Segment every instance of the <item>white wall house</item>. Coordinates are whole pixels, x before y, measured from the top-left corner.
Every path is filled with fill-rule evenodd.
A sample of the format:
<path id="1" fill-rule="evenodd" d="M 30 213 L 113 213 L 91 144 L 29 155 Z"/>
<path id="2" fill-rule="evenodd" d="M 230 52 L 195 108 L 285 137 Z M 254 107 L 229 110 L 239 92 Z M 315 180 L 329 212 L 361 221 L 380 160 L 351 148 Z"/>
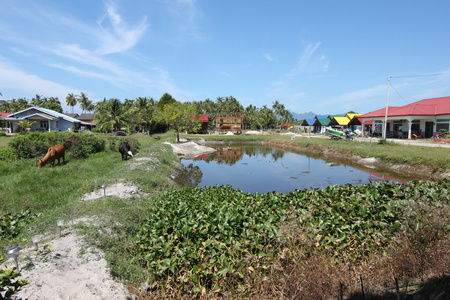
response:
<path id="1" fill-rule="evenodd" d="M 387 116 L 386 133 L 386 137 L 405 138 L 411 139 L 413 134 L 423 138 L 429 138 L 435 135 L 441 129 L 450 130 L 450 97 L 441 97 L 439 98 L 434 98 L 421 100 L 401 107 L 388 107 Z M 362 119 L 362 124 L 369 121 L 373 122 L 372 131 L 376 133 L 382 134 L 384 130 L 386 115 L 386 107 L 360 116 L 357 116 Z"/>
<path id="2" fill-rule="evenodd" d="M 43 132 L 48 131 L 56 131 L 79 130 L 82 125 L 84 125 L 82 121 L 79 120 L 53 110 L 42 108 L 35 106 L 8 115 L 5 121 L 9 122 L 10 126 L 11 132 L 16 132 L 19 128 L 18 122 L 23 121 L 32 121 L 36 122 L 31 126 L 31 131 L 39 131 Z"/>

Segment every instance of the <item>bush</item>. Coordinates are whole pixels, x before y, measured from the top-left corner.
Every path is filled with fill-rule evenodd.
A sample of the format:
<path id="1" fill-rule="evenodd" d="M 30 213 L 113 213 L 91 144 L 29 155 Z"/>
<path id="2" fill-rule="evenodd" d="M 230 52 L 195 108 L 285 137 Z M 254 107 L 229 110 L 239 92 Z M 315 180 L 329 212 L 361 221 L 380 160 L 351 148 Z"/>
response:
<path id="1" fill-rule="evenodd" d="M 4 130 L 0 130 L 0 136 L 6 136 L 6 132 Z"/>
<path id="2" fill-rule="evenodd" d="M 119 145 L 123 142 L 125 141 L 128 142 L 131 148 L 131 152 L 134 153 L 139 149 L 141 145 L 137 139 L 129 137 L 124 138 L 114 137 L 108 137 L 107 141 L 108 143 L 108 149 L 111 151 L 118 151 Z"/>
<path id="3" fill-rule="evenodd" d="M 0 151 L 0 160 L 13 160 L 17 158 L 16 152 L 12 148 L 8 147 L 6 148 L 1 148 Z"/>
<path id="4" fill-rule="evenodd" d="M 9 144 L 18 158 L 33 158 L 42 156 L 46 154 L 49 147 L 59 144 L 64 145 L 66 151 L 70 151 L 75 158 L 85 158 L 90 154 L 100 152 L 105 150 L 105 141 L 102 139 L 90 133 L 84 133 L 62 132 L 53 131 L 53 132 L 46 133 L 34 132 L 14 137 Z"/>
<path id="5" fill-rule="evenodd" d="M 44 155 L 47 151 L 49 146 L 44 140 L 42 133 L 35 134 L 34 132 L 29 134 L 21 135 L 15 137 L 10 141 L 9 145 L 15 152 L 18 158 L 33 158 Z"/>

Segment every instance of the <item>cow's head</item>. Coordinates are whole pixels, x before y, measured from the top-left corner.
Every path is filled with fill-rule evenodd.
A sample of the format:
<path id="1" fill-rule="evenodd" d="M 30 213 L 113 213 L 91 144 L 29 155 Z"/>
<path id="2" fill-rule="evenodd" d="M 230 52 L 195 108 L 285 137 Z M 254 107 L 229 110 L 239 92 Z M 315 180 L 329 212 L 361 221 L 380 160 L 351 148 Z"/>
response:
<path id="1" fill-rule="evenodd" d="M 133 157 L 133 155 L 131 151 L 128 151 L 127 154 L 132 157 Z"/>
<path id="2" fill-rule="evenodd" d="M 40 168 L 43 164 L 41 159 L 39 159 L 37 160 L 38 164 L 38 168 Z"/>

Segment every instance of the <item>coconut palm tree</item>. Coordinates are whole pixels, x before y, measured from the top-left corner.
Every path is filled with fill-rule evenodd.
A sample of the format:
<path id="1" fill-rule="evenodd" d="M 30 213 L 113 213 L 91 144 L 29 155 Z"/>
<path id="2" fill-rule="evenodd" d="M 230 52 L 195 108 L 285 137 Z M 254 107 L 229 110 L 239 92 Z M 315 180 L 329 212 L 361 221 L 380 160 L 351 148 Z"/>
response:
<path id="1" fill-rule="evenodd" d="M 89 100 L 87 94 L 83 92 L 81 92 L 79 97 L 78 100 L 78 101 L 80 105 L 81 110 L 82 108 L 82 113 L 85 113 L 85 110 L 86 112 L 89 105 Z"/>
<path id="2" fill-rule="evenodd" d="M 126 119 L 125 111 L 122 104 L 119 99 L 111 98 L 113 99 L 107 100 L 97 103 L 96 110 L 97 114 L 96 116 L 96 120 L 100 129 L 104 132 L 108 132 L 110 130 L 117 131 L 124 127 L 129 125 Z"/>
<path id="3" fill-rule="evenodd" d="M 73 109 L 76 104 L 77 104 L 78 100 L 77 101 L 77 96 L 76 96 L 72 93 L 71 93 L 66 96 L 66 104 L 71 107 L 71 111 L 73 114 L 74 110 L 75 109 Z"/>

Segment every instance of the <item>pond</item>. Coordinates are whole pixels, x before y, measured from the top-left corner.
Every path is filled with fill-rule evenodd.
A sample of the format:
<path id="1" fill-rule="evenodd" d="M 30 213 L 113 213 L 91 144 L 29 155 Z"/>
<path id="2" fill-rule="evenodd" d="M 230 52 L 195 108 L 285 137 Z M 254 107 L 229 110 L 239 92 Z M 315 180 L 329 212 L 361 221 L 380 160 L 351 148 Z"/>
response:
<path id="1" fill-rule="evenodd" d="M 264 193 L 274 191 L 284 193 L 297 189 L 314 188 L 325 188 L 332 185 L 359 184 L 384 180 L 404 182 L 385 174 L 370 170 L 365 170 L 310 157 L 274 148 L 269 146 L 257 144 L 234 144 L 230 146 L 210 146 L 218 150 L 216 152 L 202 155 L 194 159 L 182 159 L 183 169 L 175 180 L 180 186 L 202 187 L 219 185 L 229 185 L 236 189 L 251 193 Z"/>

